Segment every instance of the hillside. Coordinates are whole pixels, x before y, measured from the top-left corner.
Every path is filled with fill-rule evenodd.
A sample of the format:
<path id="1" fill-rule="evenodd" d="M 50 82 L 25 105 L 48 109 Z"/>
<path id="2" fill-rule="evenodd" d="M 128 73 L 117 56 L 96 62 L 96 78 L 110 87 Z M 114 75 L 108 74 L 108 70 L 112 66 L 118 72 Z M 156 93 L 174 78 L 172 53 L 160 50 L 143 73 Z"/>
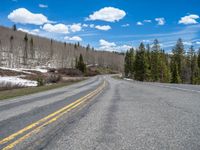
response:
<path id="1" fill-rule="evenodd" d="M 38 66 L 56 68 L 73 68 L 75 65 L 75 59 L 82 53 L 84 60 L 87 65 L 96 65 L 104 67 L 108 67 L 114 70 L 123 71 L 124 56 L 117 53 L 102 51 L 96 51 L 89 47 L 86 48 L 78 44 L 63 43 L 42 37 L 37 36 L 28 34 L 27 36 L 25 32 L 19 31 L 15 31 L 12 29 L 0 26 L 0 66 L 12 68 L 34 68 Z"/>

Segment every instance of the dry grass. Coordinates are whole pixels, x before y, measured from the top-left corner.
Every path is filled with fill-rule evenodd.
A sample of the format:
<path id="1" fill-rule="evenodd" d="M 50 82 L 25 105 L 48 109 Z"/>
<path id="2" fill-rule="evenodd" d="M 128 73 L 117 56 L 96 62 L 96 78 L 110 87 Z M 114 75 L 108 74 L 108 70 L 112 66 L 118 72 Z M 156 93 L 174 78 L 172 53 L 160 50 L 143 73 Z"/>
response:
<path id="1" fill-rule="evenodd" d="M 49 90 L 62 87 L 66 86 L 82 81 L 83 79 L 80 80 L 70 81 L 62 83 L 58 83 L 50 85 L 43 86 L 37 87 L 32 87 L 24 88 L 14 89 L 10 90 L 0 91 L 0 100 L 8 99 L 11 98 L 15 97 L 22 96 L 26 95 L 40 92 Z"/>

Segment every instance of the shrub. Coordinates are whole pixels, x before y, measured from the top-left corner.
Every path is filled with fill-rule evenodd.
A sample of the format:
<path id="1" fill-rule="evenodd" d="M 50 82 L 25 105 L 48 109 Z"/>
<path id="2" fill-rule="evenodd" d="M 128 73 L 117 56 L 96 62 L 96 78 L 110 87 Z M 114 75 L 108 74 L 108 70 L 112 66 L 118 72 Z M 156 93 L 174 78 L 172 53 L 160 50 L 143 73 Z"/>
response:
<path id="1" fill-rule="evenodd" d="M 43 78 L 39 77 L 38 79 L 37 77 L 37 86 L 44 86 L 45 82 Z"/>
<path id="2" fill-rule="evenodd" d="M 61 76 L 57 74 L 50 74 L 47 78 L 46 82 L 49 83 L 56 83 L 60 81 L 61 80 Z"/>

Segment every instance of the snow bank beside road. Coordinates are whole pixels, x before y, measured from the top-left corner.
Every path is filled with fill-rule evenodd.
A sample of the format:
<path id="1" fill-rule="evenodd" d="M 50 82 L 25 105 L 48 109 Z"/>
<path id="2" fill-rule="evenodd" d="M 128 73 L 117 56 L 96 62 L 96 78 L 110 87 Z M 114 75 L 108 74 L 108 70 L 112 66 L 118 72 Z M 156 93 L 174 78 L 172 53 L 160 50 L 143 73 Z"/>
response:
<path id="1" fill-rule="evenodd" d="M 22 79 L 16 76 L 2 77 L 0 75 L 0 87 L 4 87 L 8 85 L 12 86 L 15 87 L 13 86 L 26 87 L 30 87 L 37 86 L 37 81 L 33 81 L 24 79 Z"/>
<path id="2" fill-rule="evenodd" d="M 46 73 L 49 71 L 47 69 L 43 69 L 39 67 L 34 68 L 36 69 L 32 69 L 18 68 L 14 68 L 0 67 L 0 69 L 13 71 L 20 72 L 27 74 L 32 74 L 32 73 L 28 71 L 37 71 L 42 73 Z"/>

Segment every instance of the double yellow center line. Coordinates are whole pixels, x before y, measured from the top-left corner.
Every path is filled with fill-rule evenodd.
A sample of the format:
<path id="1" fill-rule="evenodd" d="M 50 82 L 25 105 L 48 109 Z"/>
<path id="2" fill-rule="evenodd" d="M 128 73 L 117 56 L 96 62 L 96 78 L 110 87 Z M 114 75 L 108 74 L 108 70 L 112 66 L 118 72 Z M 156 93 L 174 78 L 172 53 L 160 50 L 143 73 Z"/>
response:
<path id="1" fill-rule="evenodd" d="M 1 140 L 0 141 L 0 145 L 3 145 L 9 143 L 7 142 L 12 142 L 6 146 L 2 149 L 4 150 L 9 150 L 15 147 L 15 146 L 31 136 L 31 135 L 36 133 L 40 131 L 43 127 L 54 122 L 65 114 L 78 106 L 83 103 L 90 99 L 96 95 L 101 91 L 102 91 L 106 84 L 105 80 L 97 89 L 84 96 L 79 99 L 78 99 L 74 102 L 66 106 L 51 114 L 29 125 L 13 134 Z M 17 139 L 15 138 L 20 137 Z"/>

